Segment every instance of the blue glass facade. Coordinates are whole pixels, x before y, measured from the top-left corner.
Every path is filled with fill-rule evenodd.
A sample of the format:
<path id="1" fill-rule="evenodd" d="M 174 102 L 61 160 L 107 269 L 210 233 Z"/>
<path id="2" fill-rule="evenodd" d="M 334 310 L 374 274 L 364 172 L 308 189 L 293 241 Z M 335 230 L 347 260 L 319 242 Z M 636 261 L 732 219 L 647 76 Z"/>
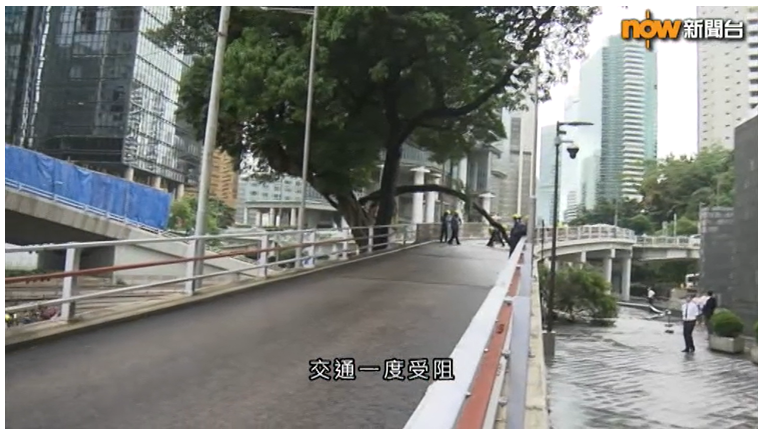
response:
<path id="1" fill-rule="evenodd" d="M 179 53 L 161 48 L 147 40 L 146 32 L 159 26 L 170 18 L 170 7 L 88 7 L 33 7 L 46 23 L 41 39 L 43 49 L 37 59 L 40 73 L 32 136 L 26 145 L 47 154 L 111 173 L 121 174 L 129 167 L 144 175 L 155 176 L 180 184 L 195 183 L 201 147 L 177 120 L 179 81 L 187 63 Z M 10 20 L 6 7 L 6 23 Z M 6 112 L 10 105 L 6 99 Z"/>

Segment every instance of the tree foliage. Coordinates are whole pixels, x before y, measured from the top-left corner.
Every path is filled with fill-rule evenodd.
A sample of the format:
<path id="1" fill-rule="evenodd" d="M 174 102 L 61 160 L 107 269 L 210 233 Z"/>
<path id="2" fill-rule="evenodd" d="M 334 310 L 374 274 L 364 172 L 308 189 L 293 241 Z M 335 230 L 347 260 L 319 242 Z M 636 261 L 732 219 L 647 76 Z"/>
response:
<path id="1" fill-rule="evenodd" d="M 569 59 L 580 56 L 588 38 L 587 27 L 600 8 L 594 7 L 320 7 L 309 174 L 309 183 L 342 213 L 351 226 L 375 222 L 385 226 L 391 221 L 403 143 L 409 141 L 432 153 L 436 160 L 462 157 L 471 149 L 504 136 L 499 109 L 519 107 L 538 66 L 539 76 L 537 94 L 545 100 L 552 85 L 565 78 Z M 225 60 L 218 145 L 236 157 L 247 151 L 277 174 L 301 175 L 311 19 L 288 13 L 235 7 L 232 11 Z M 201 134 L 204 128 L 219 7 L 187 7 L 173 9 L 171 23 L 153 33 L 157 41 L 198 57 L 183 79 L 181 91 L 182 115 Z M 375 219 L 360 205 L 353 191 L 371 186 L 380 155 L 385 157 L 379 203 Z"/>
<path id="2" fill-rule="evenodd" d="M 694 157 L 683 156 L 677 157 L 671 156 L 649 166 L 640 189 L 643 199 L 643 205 L 649 215 L 655 223 L 671 220 L 674 212 L 679 218 L 683 217 L 697 221 L 700 206 L 732 206 L 734 197 L 734 168 L 733 151 L 716 147 L 703 150 Z"/>
<path id="3" fill-rule="evenodd" d="M 610 283 L 595 269 L 586 265 L 572 266 L 557 270 L 556 277 L 556 293 L 554 299 L 554 309 L 566 314 L 570 320 L 577 320 L 579 316 L 589 320 L 595 319 L 600 320 L 616 318 L 618 313 L 617 301 L 611 293 Z M 541 283 L 545 293 L 549 293 L 550 287 L 550 271 L 546 268 L 540 270 L 540 278 L 548 280 Z"/>
<path id="4" fill-rule="evenodd" d="M 675 217 L 676 235 L 691 235 L 699 233 L 697 225 L 700 206 L 733 206 L 734 190 L 734 173 L 733 152 L 719 147 L 702 150 L 697 156 L 691 157 L 684 156 L 678 157 L 671 156 L 655 163 L 649 162 L 644 178 L 640 187 L 641 201 L 625 199 L 618 203 L 618 226 L 632 229 L 639 234 L 650 234 L 662 231 L 663 222 L 671 224 Z M 615 203 L 601 201 L 591 210 L 586 210 L 569 224 L 573 225 L 596 224 L 614 224 Z"/>
<path id="5" fill-rule="evenodd" d="M 172 230 L 186 233 L 190 233 L 194 231 L 197 206 L 197 196 L 186 196 L 173 202 L 170 212 L 169 227 Z M 221 230 L 229 227 L 235 223 L 235 210 L 216 198 L 210 196 L 207 206 L 206 229 L 207 234 L 216 234 Z"/>

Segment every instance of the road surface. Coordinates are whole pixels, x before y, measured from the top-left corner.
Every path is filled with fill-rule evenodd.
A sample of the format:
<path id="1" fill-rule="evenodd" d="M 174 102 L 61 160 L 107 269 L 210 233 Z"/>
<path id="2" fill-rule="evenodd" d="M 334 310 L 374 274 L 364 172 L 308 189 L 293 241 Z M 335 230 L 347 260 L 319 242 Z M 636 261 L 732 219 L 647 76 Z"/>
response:
<path id="1" fill-rule="evenodd" d="M 507 260 L 507 254 L 488 250 L 477 244 L 454 246 L 433 244 L 277 283 L 201 305 L 47 343 L 6 355 L 6 428 L 402 428 L 429 386 L 427 381 L 384 381 L 381 373 L 359 373 L 356 381 L 308 381 L 310 359 L 355 358 L 358 365 L 382 365 L 386 359 L 437 358 L 449 356 Z"/>

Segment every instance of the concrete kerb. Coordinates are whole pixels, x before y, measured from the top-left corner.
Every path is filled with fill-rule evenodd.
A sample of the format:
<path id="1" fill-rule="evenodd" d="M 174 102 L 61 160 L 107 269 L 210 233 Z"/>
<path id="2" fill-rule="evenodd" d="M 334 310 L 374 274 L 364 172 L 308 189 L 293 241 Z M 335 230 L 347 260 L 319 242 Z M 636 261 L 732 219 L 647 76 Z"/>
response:
<path id="1" fill-rule="evenodd" d="M 524 425 L 524 429 L 549 429 L 550 425 L 548 412 L 549 406 L 546 377 L 547 371 L 544 359 L 544 351 L 542 335 L 543 331 L 542 320 L 542 308 L 539 290 L 539 280 L 537 270 L 535 265 L 532 281 L 532 288 L 530 296 L 532 303 L 531 309 L 530 346 L 528 364 L 528 374 Z"/>
<path id="2" fill-rule="evenodd" d="M 256 289 L 276 282 L 300 277 L 365 260 L 389 255 L 414 248 L 434 243 L 434 241 L 426 241 L 371 254 L 365 254 L 352 259 L 304 270 L 300 269 L 270 278 L 256 281 L 246 280 L 224 286 L 212 286 L 202 289 L 196 294 L 190 297 L 178 295 L 144 304 L 126 306 L 125 310 L 105 311 L 103 315 L 96 315 L 71 322 L 53 322 L 37 327 L 32 326 L 20 327 L 10 330 L 6 329 L 5 349 L 6 353 L 41 343 L 92 330 L 96 330 L 110 326 L 199 304 L 221 297 Z"/>

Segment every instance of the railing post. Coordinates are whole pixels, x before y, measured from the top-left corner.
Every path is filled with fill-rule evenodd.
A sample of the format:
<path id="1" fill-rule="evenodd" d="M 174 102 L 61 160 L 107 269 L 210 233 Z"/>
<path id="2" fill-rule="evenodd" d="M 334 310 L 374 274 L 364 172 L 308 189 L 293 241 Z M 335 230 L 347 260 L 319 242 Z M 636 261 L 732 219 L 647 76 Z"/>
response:
<path id="1" fill-rule="evenodd" d="M 258 253 L 258 265 L 262 266 L 261 274 L 264 278 L 268 277 L 268 267 L 266 266 L 268 263 L 268 258 L 270 250 L 269 239 L 269 235 L 260 236 L 260 247 L 262 251 Z M 276 258 L 279 258 L 278 249 L 277 250 Z"/>
<path id="2" fill-rule="evenodd" d="M 367 253 L 372 253 L 373 251 L 374 239 L 374 235 L 375 227 L 371 225 L 370 227 L 369 225 L 368 236 L 368 240 Z"/>
<path id="3" fill-rule="evenodd" d="M 315 265 L 316 241 L 316 230 L 314 229 L 309 232 L 308 237 L 308 242 L 309 244 L 307 248 L 308 256 L 306 262 L 304 266 L 307 268 L 313 268 Z"/>
<path id="4" fill-rule="evenodd" d="M 349 229 L 345 229 L 343 235 L 344 233 L 344 240 L 342 243 L 340 258 L 342 260 L 347 260 L 348 256 L 348 246 L 349 244 L 348 239 L 352 237 L 353 236 L 353 232 Z"/>
<path id="5" fill-rule="evenodd" d="M 195 291 L 195 281 L 190 279 L 184 283 L 184 294 L 188 296 L 194 295 Z M 195 255 L 195 240 L 187 241 L 187 246 L 186 257 L 194 259 Z M 189 278 L 195 276 L 195 262 L 192 260 L 186 262 L 186 277 Z"/>
<path id="6" fill-rule="evenodd" d="M 64 268 L 65 272 L 71 272 L 79 270 L 81 251 L 79 248 L 68 248 L 66 251 L 65 266 Z M 77 277 L 73 276 L 64 277 L 62 288 L 62 298 L 65 299 L 71 298 L 75 295 L 77 286 Z M 64 321 L 70 321 L 74 318 L 76 311 L 76 302 L 66 302 L 61 305 L 60 319 Z"/>
<path id="7" fill-rule="evenodd" d="M 407 242 L 409 227 L 410 226 L 405 225 L 404 227 L 403 225 L 402 244 L 403 247 L 406 246 Z"/>

